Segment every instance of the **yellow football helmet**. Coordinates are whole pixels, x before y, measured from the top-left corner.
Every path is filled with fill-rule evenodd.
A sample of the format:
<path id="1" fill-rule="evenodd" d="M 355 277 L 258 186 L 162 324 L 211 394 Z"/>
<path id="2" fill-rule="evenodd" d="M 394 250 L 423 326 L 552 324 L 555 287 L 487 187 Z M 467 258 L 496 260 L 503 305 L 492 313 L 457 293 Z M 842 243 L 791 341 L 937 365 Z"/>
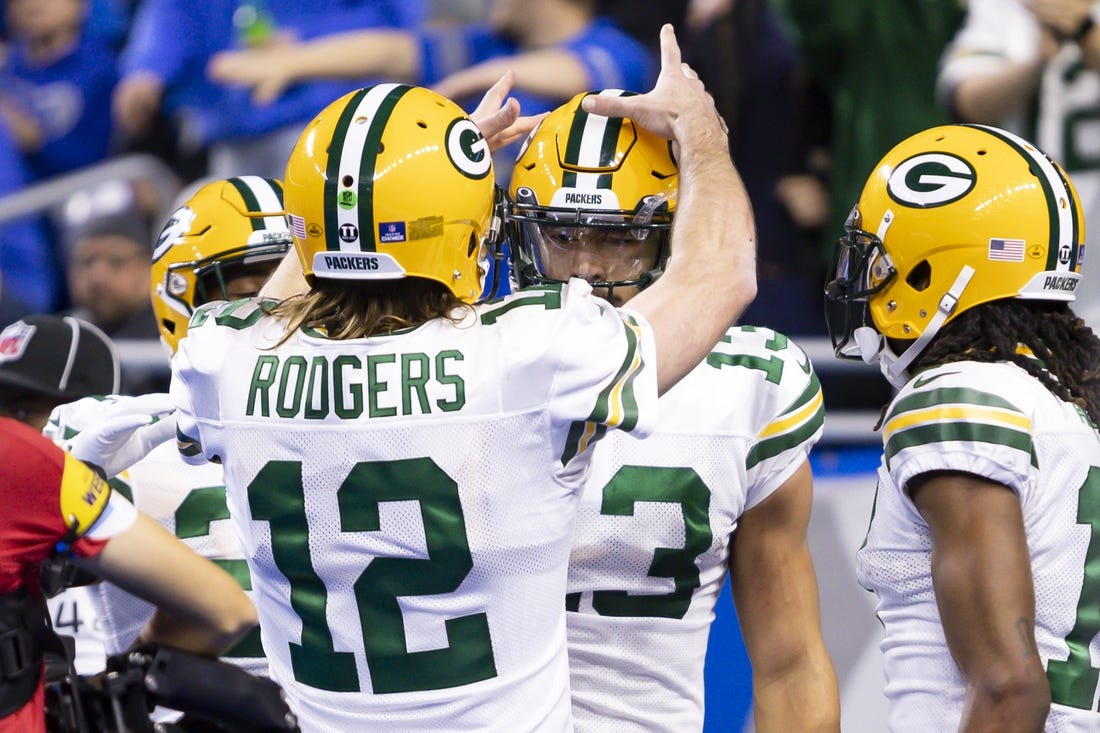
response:
<path id="1" fill-rule="evenodd" d="M 901 142 L 882 159 L 870 176 L 839 240 L 835 261 L 835 278 L 826 284 L 826 297 L 843 305 L 826 313 L 836 356 L 880 362 L 888 379 L 896 386 L 904 385 L 907 368 L 942 326 L 970 308 L 995 300 L 1009 298 L 1073 302 L 1084 252 L 1084 217 L 1077 193 L 1063 170 L 1034 145 L 1002 129 L 973 125 L 950 125 L 927 129 Z M 903 350 L 895 355 L 887 339 Z"/>
<path id="2" fill-rule="evenodd" d="M 347 94 L 326 107 L 305 128 L 288 161 L 285 179 L 285 199 L 291 232 L 307 279 L 318 278 L 367 280 L 418 277 L 440 282 L 462 301 L 474 302 L 481 294 L 488 267 L 489 248 L 495 245 L 499 223 L 490 149 L 479 129 L 455 103 L 425 88 L 398 84 L 381 84 Z"/>
<path id="3" fill-rule="evenodd" d="M 291 239 L 283 208 L 282 187 L 278 181 L 254 176 L 245 176 L 218 180 L 205 184 L 174 212 L 162 229 L 154 250 L 151 279 L 151 301 L 163 341 L 174 354 L 186 332 L 189 320 L 196 307 L 210 301 L 230 299 L 225 283 L 234 277 L 254 271 L 269 274 L 290 248 Z"/>
<path id="4" fill-rule="evenodd" d="M 611 292 L 616 287 L 645 287 L 660 275 L 668 255 L 669 233 L 677 199 L 678 173 L 670 142 L 635 125 L 628 118 L 610 118 L 585 112 L 580 103 L 587 94 L 626 96 L 629 92 L 611 89 L 598 92 L 580 93 L 548 115 L 529 136 L 519 154 L 510 180 L 507 216 L 513 275 L 518 287 L 558 280 L 548 274 L 555 251 L 584 247 L 586 238 L 594 233 L 605 241 L 619 241 L 629 264 L 613 276 L 608 271 L 606 281 L 592 282 L 593 287 Z"/>

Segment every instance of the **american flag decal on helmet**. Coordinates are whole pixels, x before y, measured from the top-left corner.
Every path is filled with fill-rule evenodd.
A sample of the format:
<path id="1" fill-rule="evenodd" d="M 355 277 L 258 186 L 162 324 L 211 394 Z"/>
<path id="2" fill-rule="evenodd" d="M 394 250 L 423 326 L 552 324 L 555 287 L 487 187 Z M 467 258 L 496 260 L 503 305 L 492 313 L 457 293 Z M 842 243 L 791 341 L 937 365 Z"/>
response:
<path id="1" fill-rule="evenodd" d="M 287 215 L 288 225 L 292 235 L 300 239 L 304 239 L 307 237 L 305 221 L 304 218 L 288 213 Z"/>
<path id="2" fill-rule="evenodd" d="M 1010 239 L 992 238 L 989 240 L 988 253 L 988 259 L 1001 261 L 1020 262 L 1024 261 L 1025 240 L 1019 239 Z"/>

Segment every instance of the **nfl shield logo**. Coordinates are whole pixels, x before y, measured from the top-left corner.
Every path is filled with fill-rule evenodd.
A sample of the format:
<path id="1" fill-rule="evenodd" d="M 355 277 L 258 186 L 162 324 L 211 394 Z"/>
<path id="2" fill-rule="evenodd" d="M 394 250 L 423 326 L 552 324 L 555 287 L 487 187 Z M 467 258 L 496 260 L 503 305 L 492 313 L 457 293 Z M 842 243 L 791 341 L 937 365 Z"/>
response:
<path id="1" fill-rule="evenodd" d="M 406 241 L 406 228 L 404 220 L 397 222 L 381 222 L 378 226 L 379 236 L 378 238 L 380 242 L 385 243 L 402 242 Z"/>
<path id="2" fill-rule="evenodd" d="M 35 331 L 37 327 L 29 325 L 22 321 L 18 321 L 0 332 L 0 363 L 8 361 L 18 361 L 22 356 Z"/>

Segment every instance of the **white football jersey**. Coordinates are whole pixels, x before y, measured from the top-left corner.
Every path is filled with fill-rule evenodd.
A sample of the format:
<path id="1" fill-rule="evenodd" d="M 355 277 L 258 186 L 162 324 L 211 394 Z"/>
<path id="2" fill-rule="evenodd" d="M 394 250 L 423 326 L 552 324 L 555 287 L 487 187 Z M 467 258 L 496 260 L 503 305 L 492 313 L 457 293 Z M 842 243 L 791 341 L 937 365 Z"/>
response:
<path id="1" fill-rule="evenodd" d="M 75 643 L 73 664 L 78 675 L 92 675 L 104 671 L 106 661 L 105 636 L 103 622 L 91 597 L 91 590 L 95 586 L 79 586 L 65 589 L 56 595 L 47 599 L 47 604 L 52 626 L 59 635 L 72 637 Z"/>
<path id="2" fill-rule="evenodd" d="M 567 285 L 529 289 L 464 314 L 457 325 L 440 319 L 410 329 L 366 339 L 334 340 L 303 329 L 283 341 L 283 322 L 264 315 L 256 300 L 198 310 L 173 362 L 173 395 L 177 402 L 180 449 L 187 456 L 223 461 L 231 514 L 245 542 L 271 675 L 282 685 L 305 731 L 571 731 L 563 599 L 576 508 L 594 442 L 611 427 L 645 433 L 656 418 L 656 381 L 652 334 L 646 323 L 592 296 L 589 285 L 576 279 Z"/>
<path id="3" fill-rule="evenodd" d="M 1045 730 L 1049 733 L 1100 732 L 1097 696 L 1100 670 L 1100 619 L 1094 611 L 1100 592 L 1100 575 L 1092 571 L 1100 561 L 1100 438 L 1081 410 L 1057 398 L 1021 368 L 1007 363 L 957 362 L 921 372 L 902 389 L 891 404 L 883 426 L 884 451 L 873 517 L 865 543 L 856 557 L 859 582 L 879 595 L 877 613 L 884 627 L 883 654 L 892 733 L 958 730 L 965 694 L 964 681 L 948 650 L 935 599 L 930 568 L 931 544 L 929 528 L 904 489 L 910 478 L 930 471 L 951 470 L 974 474 L 1008 486 L 1020 499 L 1032 568 L 1036 602 L 1035 637 L 1049 679 L 1053 702 Z"/>
<path id="4" fill-rule="evenodd" d="M 703 668 L 714 606 L 729 569 L 730 544 L 740 516 L 772 494 L 804 463 L 824 424 L 821 387 L 804 351 L 784 336 L 764 328 L 732 327 L 706 360 L 659 400 L 661 415 L 657 430 L 645 440 L 614 433 L 597 445 L 580 507 L 568 578 L 567 619 L 573 706 L 577 731 L 684 733 L 703 729 Z"/>
<path id="5" fill-rule="evenodd" d="M 131 501 L 135 507 L 174 534 L 198 554 L 211 560 L 231 574 L 248 593 L 251 585 L 248 569 L 228 513 L 221 467 L 215 464 L 189 465 L 184 462 L 173 441 L 157 447 L 110 484 Z M 104 668 L 104 656 L 122 652 L 129 648 L 153 614 L 154 606 L 110 583 L 101 582 L 91 586 L 69 589 L 50 601 L 54 619 L 62 633 L 73 633 L 77 642 L 77 670 L 83 674 L 85 669 L 97 672 Z M 105 398 L 86 398 L 60 407 L 54 414 L 59 423 L 52 423 L 45 431 L 48 436 L 68 439 L 80 431 L 106 418 L 111 409 L 135 398 L 121 396 Z M 250 673 L 267 676 L 267 669 L 258 629 L 254 629 L 222 658 L 243 668 Z"/>
<path id="6" fill-rule="evenodd" d="M 1100 221 L 1100 74 L 1085 64 L 1079 44 L 1068 42 L 1044 65 L 1036 96 L 1021 95 L 1019 105 L 1009 118 L 998 123 L 1031 140 L 1065 169 L 1075 186 L 1089 226 L 1089 240 L 1096 241 L 1095 229 Z M 1024 63 L 1036 58 L 1039 52 L 1039 28 L 1036 18 L 1020 0 L 969 0 L 966 22 L 944 57 L 938 81 L 942 95 L 966 78 L 991 73 L 1008 63 Z M 1100 329 L 1100 248 L 1091 245 L 1080 249 L 1085 280 L 1071 308 L 1094 329 Z M 1094 3 L 1094 14 L 1100 7 L 1100 3 Z"/>

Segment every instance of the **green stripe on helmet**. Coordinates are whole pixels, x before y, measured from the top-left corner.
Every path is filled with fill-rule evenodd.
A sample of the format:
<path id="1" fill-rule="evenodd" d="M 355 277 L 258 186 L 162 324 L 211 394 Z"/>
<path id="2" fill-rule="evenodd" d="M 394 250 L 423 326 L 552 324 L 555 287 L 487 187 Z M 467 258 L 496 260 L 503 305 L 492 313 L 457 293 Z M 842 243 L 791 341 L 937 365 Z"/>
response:
<path id="1" fill-rule="evenodd" d="M 612 165 L 615 161 L 615 157 L 618 139 L 621 133 L 624 118 L 616 117 L 614 118 L 608 118 L 603 139 L 601 146 L 599 162 L 599 167 L 606 167 Z"/>
<path id="2" fill-rule="evenodd" d="M 226 179 L 235 188 L 241 197 L 248 212 L 257 212 L 261 211 L 259 200 L 250 187 L 245 181 L 238 177 Z M 250 217 L 250 221 L 253 231 L 259 230 L 263 228 L 263 222 L 262 218 L 256 217 Z"/>
<path id="3" fill-rule="evenodd" d="M 1025 159 L 1031 161 L 1031 166 L 1047 201 L 1047 210 L 1050 229 L 1046 270 L 1053 271 L 1059 269 L 1058 255 L 1062 241 L 1066 234 L 1062 226 L 1059 214 L 1059 193 L 1055 188 L 1051 175 L 1044 169 L 1049 167 L 1055 179 L 1071 204 L 1072 223 L 1069 235 L 1070 255 L 1069 259 L 1070 269 L 1074 269 L 1078 256 L 1079 223 L 1076 216 L 1076 207 L 1072 205 L 1073 197 L 1070 187 L 1056 166 L 1036 147 L 1034 153 L 1025 146 L 1025 142 L 1016 136 L 995 128 L 979 125 L 971 125 L 1002 141 L 1018 152 Z"/>
<path id="4" fill-rule="evenodd" d="M 378 154 L 381 150 L 381 140 L 389 120 L 400 99 L 414 87 L 407 85 L 396 85 L 379 104 L 366 135 L 358 176 L 358 222 L 361 251 L 375 251 L 376 228 L 375 223 L 373 186 Z"/>
<path id="5" fill-rule="evenodd" d="M 563 164 L 575 166 L 579 164 L 580 151 L 585 131 L 590 115 L 578 104 L 570 126 L 565 151 L 561 153 Z"/>
<path id="6" fill-rule="evenodd" d="M 333 132 L 332 139 L 329 145 L 324 187 L 322 193 L 322 209 L 324 213 L 325 245 L 327 251 L 336 251 L 340 249 L 338 230 L 339 230 L 338 209 L 335 204 L 338 196 L 340 159 L 345 139 L 358 107 L 369 92 L 369 89 L 361 89 L 351 96 L 341 113 Z M 334 205 L 324 205 L 330 201 Z"/>

